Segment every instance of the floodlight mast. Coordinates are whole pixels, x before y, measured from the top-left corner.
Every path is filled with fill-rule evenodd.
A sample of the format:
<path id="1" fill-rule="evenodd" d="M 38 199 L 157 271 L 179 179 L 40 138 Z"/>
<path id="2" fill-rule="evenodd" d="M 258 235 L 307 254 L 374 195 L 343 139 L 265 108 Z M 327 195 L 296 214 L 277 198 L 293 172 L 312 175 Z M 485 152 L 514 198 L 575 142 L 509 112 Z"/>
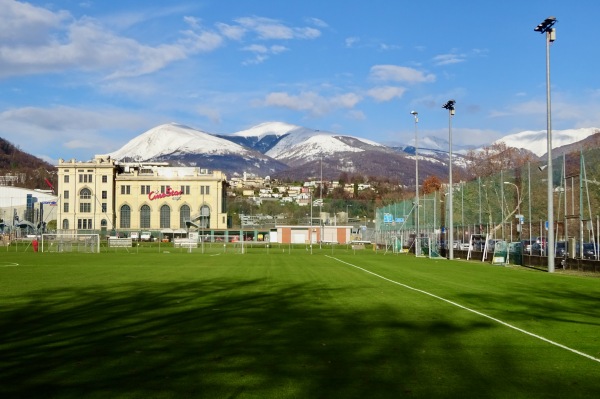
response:
<path id="1" fill-rule="evenodd" d="M 419 186 L 418 153 L 418 111 L 411 111 L 412 116 L 413 115 L 415 123 L 415 188 L 416 196 L 415 205 L 416 212 L 415 225 L 415 256 L 421 255 L 420 246 L 420 236 L 419 229 L 420 231 L 419 210 L 420 203 L 419 192 Z"/>
<path id="2" fill-rule="evenodd" d="M 454 227 L 453 222 L 453 193 L 452 170 L 452 118 L 455 113 L 455 100 L 449 100 L 447 103 L 441 106 L 449 111 L 449 188 L 448 192 L 449 200 L 448 204 L 449 210 L 449 217 L 448 238 L 446 244 L 448 246 L 449 252 L 448 259 L 450 260 L 454 259 L 453 244 L 454 239 L 453 230 Z"/>
<path id="3" fill-rule="evenodd" d="M 553 16 L 547 18 L 535 27 L 534 31 L 542 33 L 546 33 L 546 84 L 547 106 L 547 204 L 547 220 L 548 224 L 547 247 L 548 272 L 552 273 L 555 269 L 554 227 L 553 192 L 552 145 L 551 110 L 550 55 L 550 43 L 555 41 L 556 37 L 555 29 L 553 27 L 557 20 Z"/>

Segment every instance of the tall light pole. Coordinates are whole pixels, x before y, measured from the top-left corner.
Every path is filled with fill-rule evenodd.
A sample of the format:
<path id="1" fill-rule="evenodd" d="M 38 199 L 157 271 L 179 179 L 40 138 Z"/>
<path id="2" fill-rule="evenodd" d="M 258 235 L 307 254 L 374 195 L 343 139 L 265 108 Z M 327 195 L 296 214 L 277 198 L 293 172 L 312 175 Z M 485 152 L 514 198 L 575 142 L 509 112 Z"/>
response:
<path id="1" fill-rule="evenodd" d="M 452 170 L 452 118 L 455 113 L 455 100 L 450 100 L 446 103 L 442 107 L 448 110 L 449 114 L 449 191 L 448 189 L 449 195 L 449 232 L 448 239 L 449 243 L 447 243 L 449 250 L 449 254 L 448 259 L 452 260 L 454 252 L 453 251 L 454 240 L 453 229 L 454 228 L 453 221 L 453 193 Z"/>
<path id="2" fill-rule="evenodd" d="M 554 260 L 555 256 L 554 241 L 554 226 L 553 203 L 553 179 L 552 156 L 552 141 L 551 118 L 550 66 L 550 43 L 555 41 L 556 35 L 554 25 L 557 21 L 555 17 L 549 17 L 534 28 L 535 32 L 546 33 L 546 84 L 547 106 L 547 197 L 547 201 L 548 237 L 547 242 L 548 272 L 552 273 L 555 269 Z"/>
<path id="3" fill-rule="evenodd" d="M 511 185 L 515 187 L 517 195 L 517 214 L 518 212 L 517 219 L 518 217 L 517 225 L 518 241 L 522 240 L 521 239 L 521 213 L 520 208 L 521 200 L 519 188 L 517 185 L 511 182 L 505 181 L 504 184 L 507 185 Z"/>
<path id="4" fill-rule="evenodd" d="M 415 207 L 416 211 L 415 226 L 415 257 L 420 255 L 420 249 L 419 228 L 420 230 L 419 221 L 419 207 L 420 203 L 419 194 L 419 186 L 418 163 L 418 111 L 411 111 L 412 116 L 413 115 L 415 123 L 415 187 Z"/>

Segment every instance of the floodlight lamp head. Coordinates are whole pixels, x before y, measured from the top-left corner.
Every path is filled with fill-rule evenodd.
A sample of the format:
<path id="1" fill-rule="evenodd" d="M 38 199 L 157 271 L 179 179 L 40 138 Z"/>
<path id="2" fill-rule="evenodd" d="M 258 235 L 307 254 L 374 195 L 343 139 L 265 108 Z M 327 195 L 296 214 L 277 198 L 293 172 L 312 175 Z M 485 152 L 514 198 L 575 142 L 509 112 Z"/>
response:
<path id="1" fill-rule="evenodd" d="M 412 112 L 411 110 L 411 114 L 414 115 L 418 115 L 418 112 L 413 110 Z"/>
<path id="2" fill-rule="evenodd" d="M 541 171 L 544 171 L 547 167 L 547 165 L 541 165 L 537 168 Z"/>
<path id="3" fill-rule="evenodd" d="M 535 27 L 533 30 L 541 33 L 545 33 L 551 30 L 552 27 L 557 21 L 555 17 L 552 16 L 547 18 L 542 22 Z"/>
<path id="4" fill-rule="evenodd" d="M 454 110 L 455 100 L 449 100 L 447 103 L 442 106 L 444 108 L 450 111 L 451 115 L 454 115 Z"/>

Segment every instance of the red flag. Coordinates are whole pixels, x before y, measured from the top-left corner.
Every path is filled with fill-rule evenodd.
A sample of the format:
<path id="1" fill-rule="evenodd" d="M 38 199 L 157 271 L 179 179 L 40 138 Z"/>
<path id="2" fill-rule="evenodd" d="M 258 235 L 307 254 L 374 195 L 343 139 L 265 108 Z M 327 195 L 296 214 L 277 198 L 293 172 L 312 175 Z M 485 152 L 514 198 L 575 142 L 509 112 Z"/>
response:
<path id="1" fill-rule="evenodd" d="M 45 181 L 47 185 L 51 188 L 53 194 L 55 194 L 55 191 L 53 186 L 50 181 L 46 178 L 45 177 Z"/>

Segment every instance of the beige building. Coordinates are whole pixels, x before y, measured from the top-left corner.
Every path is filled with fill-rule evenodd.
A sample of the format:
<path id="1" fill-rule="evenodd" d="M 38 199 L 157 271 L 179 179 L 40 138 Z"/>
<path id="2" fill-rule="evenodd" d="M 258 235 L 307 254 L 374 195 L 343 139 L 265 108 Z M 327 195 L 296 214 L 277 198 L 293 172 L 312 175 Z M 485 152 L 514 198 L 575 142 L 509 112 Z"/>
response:
<path id="1" fill-rule="evenodd" d="M 223 172 L 193 167 L 170 167 L 163 163 L 128 163 L 118 162 L 104 156 L 96 156 L 92 161 L 84 162 L 59 160 L 58 171 L 58 191 L 60 202 L 58 217 L 58 227 L 63 230 L 122 231 L 139 231 L 144 230 L 170 232 L 186 229 L 227 229 L 226 194 L 227 180 Z"/>

